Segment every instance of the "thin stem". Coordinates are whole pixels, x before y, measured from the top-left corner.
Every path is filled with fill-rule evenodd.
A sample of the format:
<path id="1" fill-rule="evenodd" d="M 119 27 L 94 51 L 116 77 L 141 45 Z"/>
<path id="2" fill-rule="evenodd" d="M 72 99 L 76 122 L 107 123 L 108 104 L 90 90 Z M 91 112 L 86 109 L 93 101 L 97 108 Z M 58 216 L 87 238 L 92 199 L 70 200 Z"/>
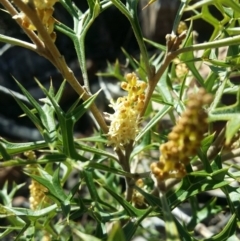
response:
<path id="1" fill-rule="evenodd" d="M 238 45 L 240 41 L 240 36 L 238 35 L 236 36 L 230 37 L 218 40 L 217 40 L 210 42 L 203 43 L 190 46 L 179 49 L 175 51 L 175 54 L 178 55 L 185 52 L 200 50 L 205 49 L 219 48 L 220 47 L 234 45 Z"/>
<path id="2" fill-rule="evenodd" d="M 163 60 L 161 65 L 159 69 L 155 75 L 154 75 L 152 79 L 150 79 L 148 83 L 148 87 L 146 91 L 145 103 L 141 113 L 140 116 L 142 117 L 144 114 L 151 99 L 152 95 L 159 80 L 172 60 L 175 58 L 175 55 L 171 54 L 166 54 L 164 60 Z"/>
<path id="3" fill-rule="evenodd" d="M 131 202 L 134 189 L 135 180 L 132 178 L 125 177 L 126 183 L 126 200 Z M 124 167 L 122 168 L 127 169 L 124 171 L 129 171 L 127 172 L 131 173 L 130 162 L 130 156 L 132 152 L 133 148 L 133 142 L 131 142 L 126 146 L 125 151 L 125 160 Z"/>
<path id="4" fill-rule="evenodd" d="M 137 174 L 131 174 L 130 165 L 129 158 L 130 160 L 130 155 L 132 151 L 133 147 L 133 142 L 130 142 L 125 148 L 125 156 L 123 153 L 120 149 L 117 149 L 116 152 L 119 158 L 119 163 L 124 171 L 130 174 L 125 176 L 126 192 L 126 199 L 127 201 L 131 201 L 132 199 L 134 185 L 135 181 L 135 177 L 139 175 Z"/>
<path id="5" fill-rule="evenodd" d="M 36 52 L 37 49 L 35 45 L 15 38 L 10 37 L 0 34 L 0 42 L 2 42 L 10 44 L 15 46 L 19 46 L 30 50 Z"/>
<path id="6" fill-rule="evenodd" d="M 81 37 L 75 38 L 74 36 L 73 40 L 74 46 L 76 51 L 78 60 L 82 73 L 83 80 L 84 84 L 85 87 L 89 94 L 90 92 L 91 94 L 90 88 L 88 76 L 87 72 L 85 50 L 84 46 L 84 42 L 85 36 L 83 36 Z M 82 34 L 86 34 L 84 31 Z"/>
<path id="7" fill-rule="evenodd" d="M 186 36 L 186 32 L 184 32 L 179 36 L 172 35 L 168 35 L 166 36 L 167 44 L 167 50 L 164 58 L 161 65 L 154 76 L 150 79 L 148 83 L 148 87 L 146 93 L 145 103 L 141 113 L 140 116 L 142 117 L 144 114 L 146 110 L 156 86 L 161 77 L 173 59 L 177 56 L 176 49 L 178 49 L 182 41 L 185 37 Z"/>
<path id="8" fill-rule="evenodd" d="M 29 164 L 47 164 L 52 162 L 56 162 L 56 160 L 55 159 L 51 159 L 31 160 L 15 159 L 14 160 L 10 160 L 2 162 L 0 162 L 0 168 L 10 167 L 15 166 L 25 166 Z M 61 160 L 58 160 L 58 162 L 65 162 L 66 160 L 62 159 L 64 160 L 59 159 Z"/>

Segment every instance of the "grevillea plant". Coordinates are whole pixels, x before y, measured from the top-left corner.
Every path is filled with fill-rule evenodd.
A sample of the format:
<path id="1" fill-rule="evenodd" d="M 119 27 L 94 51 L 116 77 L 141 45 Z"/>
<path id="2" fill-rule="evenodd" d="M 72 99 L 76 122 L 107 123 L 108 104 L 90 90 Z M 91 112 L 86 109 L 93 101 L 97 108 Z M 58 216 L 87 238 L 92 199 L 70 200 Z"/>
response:
<path id="1" fill-rule="evenodd" d="M 17 95 L 13 96 L 25 115 L 32 121 L 43 138 L 37 142 L 15 143 L 0 137 L 0 167 L 2 171 L 9 167 L 22 166 L 23 174 L 29 178 L 29 183 L 9 186 L 7 182 L 0 191 L 0 240 L 42 240 L 129 241 L 141 236 L 146 240 L 213 240 L 218 241 L 229 240 L 238 240 L 240 212 L 239 164 L 233 160 L 240 156 L 239 138 L 240 118 L 240 87 L 232 82 L 233 77 L 239 76 L 239 56 L 240 50 L 239 22 L 240 4 L 238 0 L 181 0 L 171 32 L 166 35 L 166 44 L 162 45 L 144 38 L 139 19 L 139 13 L 156 3 L 150 0 L 142 11 L 137 0 L 87 0 L 88 10 L 82 11 L 70 0 L 0 0 L 1 16 L 10 15 L 30 40 L 25 41 L 1 34 L 0 41 L 6 43 L 33 51 L 49 61 L 62 75 L 62 85 L 54 91 L 54 77 L 48 90 L 40 81 L 35 80 L 45 96 L 39 103 L 22 84 L 15 80 L 18 87 L 30 103 L 31 107 L 20 100 Z M 119 62 L 109 63 L 107 71 L 99 71 L 98 77 L 107 84 L 107 78 L 112 77 L 119 81 L 120 96 L 108 102 L 112 113 L 103 113 L 97 108 L 96 99 L 100 91 L 91 94 L 85 54 L 85 37 L 97 17 L 105 11 L 109 11 L 108 7 L 115 8 L 125 16 L 132 28 L 139 50 L 139 56 L 134 58 L 123 49 L 129 66 L 121 69 Z M 57 38 L 61 38 L 62 34 L 72 39 L 84 83 L 82 86 L 55 43 Z M 86 112 L 90 113 L 96 124 L 93 135 L 82 138 L 75 137 L 74 127 Z M 197 44 L 193 27 L 196 19 L 202 19 L 213 27 L 207 42 Z M 63 110 L 60 101 L 67 81 L 80 97 L 67 111 Z M 25 207 L 15 207 L 12 203 L 14 197 L 27 184 L 29 189 L 29 201 Z M 55 5 L 61 5 L 73 20 L 73 26 L 68 26 L 53 17 Z M 208 229 L 208 220 L 226 212 L 226 224 L 220 230 Z M 199 196 L 219 190 L 226 204 L 217 205 L 215 196 L 204 202 L 200 201 Z M 221 100 L 225 94 L 236 95 L 236 103 L 226 106 Z M 183 203 L 188 205 L 191 211 L 191 216 L 184 213 L 181 208 Z M 156 220 L 164 221 L 163 229 L 159 232 L 155 224 Z M 211 13 L 210 8 L 215 8 L 221 15 L 220 21 Z M 220 47 L 225 47 L 226 54 L 220 61 L 219 52 Z M 152 45 L 156 50 L 152 57 L 148 52 L 147 45 Z M 66 185 L 69 179 L 73 180 L 74 185 L 70 188 Z M 208 72 L 204 78 L 200 68 L 206 68 Z M 221 128 L 215 128 L 221 121 Z"/>

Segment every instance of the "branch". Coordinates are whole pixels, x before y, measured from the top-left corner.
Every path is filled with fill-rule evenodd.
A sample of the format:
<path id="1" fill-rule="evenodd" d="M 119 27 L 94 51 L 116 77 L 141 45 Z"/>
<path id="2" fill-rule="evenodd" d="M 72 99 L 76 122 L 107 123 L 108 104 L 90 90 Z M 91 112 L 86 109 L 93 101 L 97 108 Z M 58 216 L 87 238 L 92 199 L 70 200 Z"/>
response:
<path id="1" fill-rule="evenodd" d="M 126 176 L 125 175 L 126 193 L 126 200 L 130 202 L 132 200 L 133 190 L 134 190 L 135 178 L 137 174 L 134 173 L 134 174 L 131 173 L 130 164 L 130 155 L 132 151 L 133 147 L 133 142 L 130 142 L 125 148 L 125 156 L 122 151 L 123 150 L 117 149 L 116 152 L 119 158 L 119 163 L 124 171 L 130 174 Z"/>
<path id="2" fill-rule="evenodd" d="M 175 51 L 175 54 L 178 55 L 185 52 L 200 50 L 207 49 L 217 48 L 225 46 L 236 45 L 238 45 L 240 41 L 240 36 L 238 35 L 236 36 L 230 37 L 218 40 L 217 40 L 210 42 L 203 43 L 194 45 L 179 49 Z"/>
<path id="3" fill-rule="evenodd" d="M 40 55 L 44 56 L 46 58 L 60 71 L 62 75 L 69 83 L 77 93 L 81 96 L 84 101 L 85 101 L 92 96 L 88 94 L 80 84 L 74 75 L 72 71 L 67 65 L 64 58 L 60 53 L 58 49 L 54 43 L 40 20 L 37 15 L 35 11 L 32 7 L 20 0 L 14 0 L 14 2 L 18 7 L 31 21 L 37 30 L 38 34 L 41 36 L 42 42 L 34 32 L 24 28 L 21 24 L 21 19 L 17 18 L 15 19 L 17 22 L 31 39 L 36 45 L 36 51 Z M 90 109 L 93 114 L 99 125 L 102 129 L 104 133 L 108 133 L 108 128 L 102 115 L 99 111 L 95 104 L 93 103 L 90 108 Z M 6 0 L 0 0 L 3 5 L 10 13 L 13 16 L 17 15 L 18 13 L 14 7 Z"/>
<path id="4" fill-rule="evenodd" d="M 19 13 L 13 6 L 9 1 L 5 0 L 0 0 L 0 2 L 9 13 L 15 20 L 18 24 L 23 30 L 26 34 L 36 46 L 44 48 L 44 44 L 43 43 L 39 38 L 33 31 L 22 27 L 22 21 L 21 19 L 16 17 Z"/>
<path id="5" fill-rule="evenodd" d="M 168 34 L 166 37 L 167 49 L 166 53 L 161 65 L 155 74 L 152 79 L 149 80 L 146 95 L 144 107 L 142 111 L 140 116 L 142 117 L 144 114 L 146 110 L 156 86 L 161 77 L 171 62 L 178 54 L 176 50 L 180 47 L 179 46 L 184 38 L 186 37 L 186 32 L 184 31 L 181 35 L 177 36 Z"/>

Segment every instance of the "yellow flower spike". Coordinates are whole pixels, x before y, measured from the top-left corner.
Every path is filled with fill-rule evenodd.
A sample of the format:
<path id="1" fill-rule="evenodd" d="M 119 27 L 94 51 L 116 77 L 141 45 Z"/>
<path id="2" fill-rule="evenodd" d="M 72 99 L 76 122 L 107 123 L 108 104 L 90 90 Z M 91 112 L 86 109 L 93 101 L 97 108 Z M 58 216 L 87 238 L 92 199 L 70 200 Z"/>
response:
<path id="1" fill-rule="evenodd" d="M 169 178 L 180 178 L 185 177 L 186 173 L 185 165 L 188 165 L 190 161 L 192 156 L 196 155 L 197 150 L 200 146 L 203 136 L 207 129 L 207 113 L 203 110 L 203 105 L 210 103 L 212 99 L 211 95 L 205 92 L 205 90 L 201 88 L 198 93 L 194 95 L 190 95 L 186 108 L 181 117 L 168 136 L 169 142 L 160 145 L 160 153 L 161 155 L 158 163 L 154 165 L 154 163 L 150 166 L 152 173 L 158 182 L 163 181 Z"/>
<path id="2" fill-rule="evenodd" d="M 122 82 L 121 85 L 122 89 L 126 90 L 127 96 L 123 97 L 119 97 L 115 103 L 111 103 L 111 107 L 114 109 L 115 113 L 110 116 L 111 123 L 109 129 L 108 135 L 109 145 L 113 145 L 116 148 L 122 148 L 131 141 L 134 141 L 136 136 L 139 132 L 138 127 L 140 120 L 139 116 L 144 106 L 145 97 L 144 92 L 146 85 L 143 81 L 138 80 L 135 73 L 130 73 L 125 76 L 126 82 Z"/>
<path id="3" fill-rule="evenodd" d="M 36 181 L 34 180 L 32 180 L 30 186 L 29 184 L 30 195 L 29 199 L 30 207 L 32 210 L 35 210 L 39 208 L 40 204 L 45 204 L 49 201 L 46 195 L 45 194 L 47 191 L 47 189 Z M 36 164 L 30 164 L 25 167 L 33 174 L 38 175 L 39 175 L 39 173 L 37 169 L 38 165 Z M 32 161 L 37 159 L 35 152 L 33 151 L 26 151 L 28 152 L 24 152 L 24 154 L 27 158 L 27 159 Z"/>

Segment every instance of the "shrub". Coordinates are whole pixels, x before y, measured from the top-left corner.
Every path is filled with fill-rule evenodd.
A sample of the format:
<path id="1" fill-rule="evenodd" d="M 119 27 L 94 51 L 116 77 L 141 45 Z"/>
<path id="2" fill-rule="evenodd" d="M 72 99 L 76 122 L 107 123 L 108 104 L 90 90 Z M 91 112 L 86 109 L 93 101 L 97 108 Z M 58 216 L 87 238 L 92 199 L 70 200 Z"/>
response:
<path id="1" fill-rule="evenodd" d="M 240 124 L 239 87 L 231 81 L 239 75 L 239 21 L 240 3 L 235 0 L 217 0 L 181 1 L 171 33 L 166 36 L 166 46 L 144 39 L 139 21 L 138 1 L 128 0 L 87 0 L 88 9 L 84 12 L 77 8 L 73 1 L 67 0 L 52 1 L 0 0 L 1 5 L 5 9 L 1 16 L 9 13 L 29 38 L 30 42 L 0 34 L 0 41 L 31 50 L 50 61 L 61 74 L 63 79 L 62 85 L 55 92 L 53 79 L 48 90 L 36 79 L 37 84 L 46 97 L 40 102 L 32 97 L 28 90 L 16 80 L 18 87 L 32 105 L 29 107 L 13 94 L 14 98 L 25 114 L 35 125 L 42 136 L 42 140 L 34 142 L 16 143 L 1 138 L 0 142 L 1 168 L 22 166 L 25 174 L 31 179 L 29 203 L 29 207 L 16 207 L 11 204 L 17 191 L 27 184 L 14 185 L 9 189 L 7 182 L 0 192 L 2 203 L 0 207 L 0 217 L 3 222 L 0 237 L 9 240 L 89 240 L 126 241 L 142 235 L 147 240 L 237 240 L 238 231 L 240 190 L 238 185 L 239 165 L 232 159 L 239 156 L 239 130 Z M 117 8 L 129 21 L 139 48 L 139 58 L 134 58 L 124 50 L 124 53 L 129 64 L 127 72 L 121 69 L 118 59 L 114 64 L 109 63 L 107 72 L 97 74 L 103 78 L 113 77 L 118 80 L 125 94 L 110 102 L 111 114 L 103 114 L 96 105 L 96 99 L 100 92 L 91 94 L 86 66 L 85 45 L 85 37 L 92 24 L 103 11 L 107 11 L 110 6 Z M 62 33 L 72 40 L 78 59 L 84 82 L 82 86 L 64 59 L 55 43 L 58 33 Z M 91 113 L 96 124 L 94 132 L 90 137 L 78 138 L 74 136 L 74 127 L 86 112 Z M 196 43 L 193 27 L 194 21 L 200 18 L 212 25 L 213 29 L 208 42 Z M 59 103 L 67 81 L 80 97 L 68 110 L 64 111 Z M 73 22 L 73 29 L 53 17 L 55 3 L 59 4 L 66 9 Z M 211 230 L 206 226 L 210 219 L 225 213 L 226 225 L 218 229 Z M 217 198 L 213 196 L 203 203 L 199 201 L 199 196 L 216 190 L 221 191 L 226 204 L 218 206 Z M 226 105 L 220 100 L 225 94 L 236 95 L 236 104 Z M 153 220 L 163 220 L 165 231 L 158 233 Z M 223 16 L 220 21 L 208 10 L 213 5 Z M 67 188 L 66 183 L 73 173 L 77 174 L 72 188 Z M 223 60 L 219 60 L 219 50 L 223 46 L 227 50 Z M 156 48 L 155 54 L 151 58 L 146 45 Z M 182 208 L 185 203 L 191 210 L 191 215 L 187 215 Z M 201 73 L 200 68 L 206 68 L 208 72 L 205 78 Z M 164 119 L 169 123 L 167 128 L 161 128 Z M 220 130 L 216 128 L 220 120 L 224 123 Z M 188 20 L 183 18 L 185 12 L 190 13 Z M 146 8 L 155 2 L 151 0 Z"/>

